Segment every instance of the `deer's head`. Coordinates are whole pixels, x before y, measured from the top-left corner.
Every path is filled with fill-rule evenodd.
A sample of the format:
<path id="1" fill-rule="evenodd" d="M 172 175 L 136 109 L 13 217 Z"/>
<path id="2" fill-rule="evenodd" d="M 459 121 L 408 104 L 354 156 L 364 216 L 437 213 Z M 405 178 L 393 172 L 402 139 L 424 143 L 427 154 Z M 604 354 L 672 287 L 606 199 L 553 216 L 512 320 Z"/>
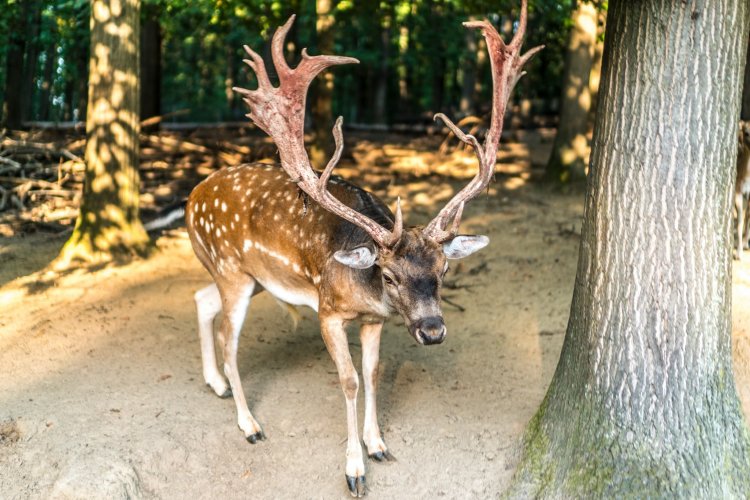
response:
<path id="1" fill-rule="evenodd" d="M 383 290 L 390 304 L 404 319 L 411 335 L 422 345 L 440 344 L 445 338 L 447 331 L 443 318 L 440 301 L 440 292 L 444 276 L 448 269 L 449 259 L 458 259 L 468 256 L 487 245 L 489 240 L 486 236 L 476 235 L 457 235 L 444 243 L 440 243 L 426 236 L 422 228 L 415 227 L 404 231 L 398 241 L 392 248 L 380 247 L 374 250 L 367 246 L 358 247 L 352 250 L 340 250 L 334 254 L 334 258 L 341 263 L 356 269 L 366 269 L 374 266 L 378 268 Z"/>

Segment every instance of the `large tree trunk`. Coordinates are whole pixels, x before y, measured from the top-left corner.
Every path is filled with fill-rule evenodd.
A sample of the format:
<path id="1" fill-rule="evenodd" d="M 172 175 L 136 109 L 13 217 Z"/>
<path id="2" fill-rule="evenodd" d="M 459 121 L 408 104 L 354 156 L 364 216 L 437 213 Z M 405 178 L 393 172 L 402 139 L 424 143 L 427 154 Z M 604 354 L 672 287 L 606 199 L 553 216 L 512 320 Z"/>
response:
<path id="1" fill-rule="evenodd" d="M 85 153 L 86 169 L 82 203 L 74 231 L 57 260 L 56 267 L 67 267 L 73 261 L 93 262 L 110 260 L 114 254 L 129 255 L 144 252 L 148 247 L 149 239 L 139 219 L 139 177 L 138 173 L 139 133 L 139 21 L 140 0 L 111 1 L 107 0 L 92 0 L 90 24 L 91 28 L 91 46 L 89 70 L 89 92 L 86 123 L 87 141 Z"/>
<path id="2" fill-rule="evenodd" d="M 597 9 L 591 2 L 580 1 L 573 14 L 573 26 L 570 32 L 566 54 L 564 79 L 561 100 L 561 108 L 559 124 L 551 155 L 546 168 L 547 178 L 565 182 L 572 180 L 585 178 L 585 169 L 589 159 L 590 147 L 587 136 L 589 111 L 591 106 L 591 97 L 589 81 L 594 62 L 597 33 Z"/>
<path id="3" fill-rule="evenodd" d="M 317 168 L 322 168 L 326 165 L 333 150 L 333 138 L 331 130 L 333 124 L 332 113 L 332 97 L 334 82 L 333 72 L 328 71 L 323 73 L 315 80 L 315 98 L 311 104 L 312 118 L 313 141 L 309 149 L 311 163 Z M 317 35 L 317 54 L 333 54 L 334 33 L 333 29 L 334 19 L 332 12 L 331 0 L 316 0 L 317 21 L 316 25 Z"/>
<path id="4" fill-rule="evenodd" d="M 749 7 L 747 0 L 717 0 L 702 3 L 659 0 L 633 2 L 622 0 L 610 2 L 599 113 L 595 129 L 577 275 L 567 332 L 557 370 L 544 401 L 527 429 L 524 457 L 517 471 L 511 494 L 547 498 L 746 498 L 750 489 L 750 441 L 735 389 L 731 358 L 731 206 L 741 79 L 747 46 Z"/>

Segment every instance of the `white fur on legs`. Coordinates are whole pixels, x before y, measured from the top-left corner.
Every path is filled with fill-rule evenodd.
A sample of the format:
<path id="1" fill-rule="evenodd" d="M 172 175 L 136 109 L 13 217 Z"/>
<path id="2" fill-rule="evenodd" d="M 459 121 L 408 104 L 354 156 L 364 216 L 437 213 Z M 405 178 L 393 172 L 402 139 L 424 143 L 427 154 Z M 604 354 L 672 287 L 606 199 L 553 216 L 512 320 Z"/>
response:
<path id="1" fill-rule="evenodd" d="M 346 463 L 345 472 L 350 493 L 354 496 L 359 497 L 365 494 L 365 470 L 361 445 L 358 437 L 356 401 L 359 384 L 357 373 L 353 365 L 349 350 L 347 335 L 341 318 L 336 316 L 321 317 L 321 328 L 325 344 L 336 365 L 346 403 L 347 423 L 347 436 Z"/>
<path id="2" fill-rule="evenodd" d="M 250 412 L 245 397 L 237 367 L 237 351 L 239 338 L 244 320 L 255 285 L 255 281 L 250 278 L 246 284 L 233 284 L 232 288 L 223 295 L 223 308 L 225 313 L 222 319 L 220 339 L 224 340 L 223 352 L 224 358 L 224 372 L 229 381 L 237 410 L 238 425 L 243 432 L 247 440 L 253 443 L 264 437 L 261 428 Z"/>
<path id="3" fill-rule="evenodd" d="M 219 397 L 228 397 L 230 392 L 228 383 L 218 370 L 215 351 L 213 329 L 214 318 L 222 310 L 221 297 L 218 289 L 215 283 L 196 292 L 194 296 L 197 308 L 203 371 L 204 380 Z"/>
<path id="4" fill-rule="evenodd" d="M 365 324 L 361 326 L 360 335 L 362 350 L 362 364 L 365 398 L 365 408 L 363 434 L 363 439 L 370 457 L 378 461 L 393 460 L 382 438 L 377 418 L 377 389 L 380 339 L 383 323 L 377 324 Z"/>

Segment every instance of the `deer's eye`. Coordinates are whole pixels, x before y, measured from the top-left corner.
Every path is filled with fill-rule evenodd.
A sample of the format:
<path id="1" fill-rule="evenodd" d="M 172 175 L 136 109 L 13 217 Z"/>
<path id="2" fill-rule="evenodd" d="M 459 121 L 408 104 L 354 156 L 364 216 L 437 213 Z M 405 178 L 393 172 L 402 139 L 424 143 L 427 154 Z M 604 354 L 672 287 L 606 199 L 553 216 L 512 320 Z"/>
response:
<path id="1" fill-rule="evenodd" d="M 395 285 L 395 282 L 393 278 L 386 274 L 383 274 L 383 278 L 386 284 L 391 285 Z"/>

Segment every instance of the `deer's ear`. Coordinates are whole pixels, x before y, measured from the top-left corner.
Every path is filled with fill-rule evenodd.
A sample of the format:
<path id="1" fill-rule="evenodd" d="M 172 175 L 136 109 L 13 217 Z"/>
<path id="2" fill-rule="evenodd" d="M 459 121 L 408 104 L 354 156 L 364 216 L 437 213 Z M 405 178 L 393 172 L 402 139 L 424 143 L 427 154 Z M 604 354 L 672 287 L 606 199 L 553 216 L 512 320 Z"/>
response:
<path id="1" fill-rule="evenodd" d="M 489 237 L 482 235 L 459 235 L 451 240 L 444 243 L 443 246 L 443 252 L 448 259 L 458 259 L 466 257 L 488 245 L 489 241 Z"/>
<path id="2" fill-rule="evenodd" d="M 340 250 L 334 253 L 335 260 L 349 267 L 356 269 L 364 269 L 372 267 L 376 261 L 377 257 L 377 251 L 374 252 L 366 247 L 359 247 L 351 250 Z"/>

